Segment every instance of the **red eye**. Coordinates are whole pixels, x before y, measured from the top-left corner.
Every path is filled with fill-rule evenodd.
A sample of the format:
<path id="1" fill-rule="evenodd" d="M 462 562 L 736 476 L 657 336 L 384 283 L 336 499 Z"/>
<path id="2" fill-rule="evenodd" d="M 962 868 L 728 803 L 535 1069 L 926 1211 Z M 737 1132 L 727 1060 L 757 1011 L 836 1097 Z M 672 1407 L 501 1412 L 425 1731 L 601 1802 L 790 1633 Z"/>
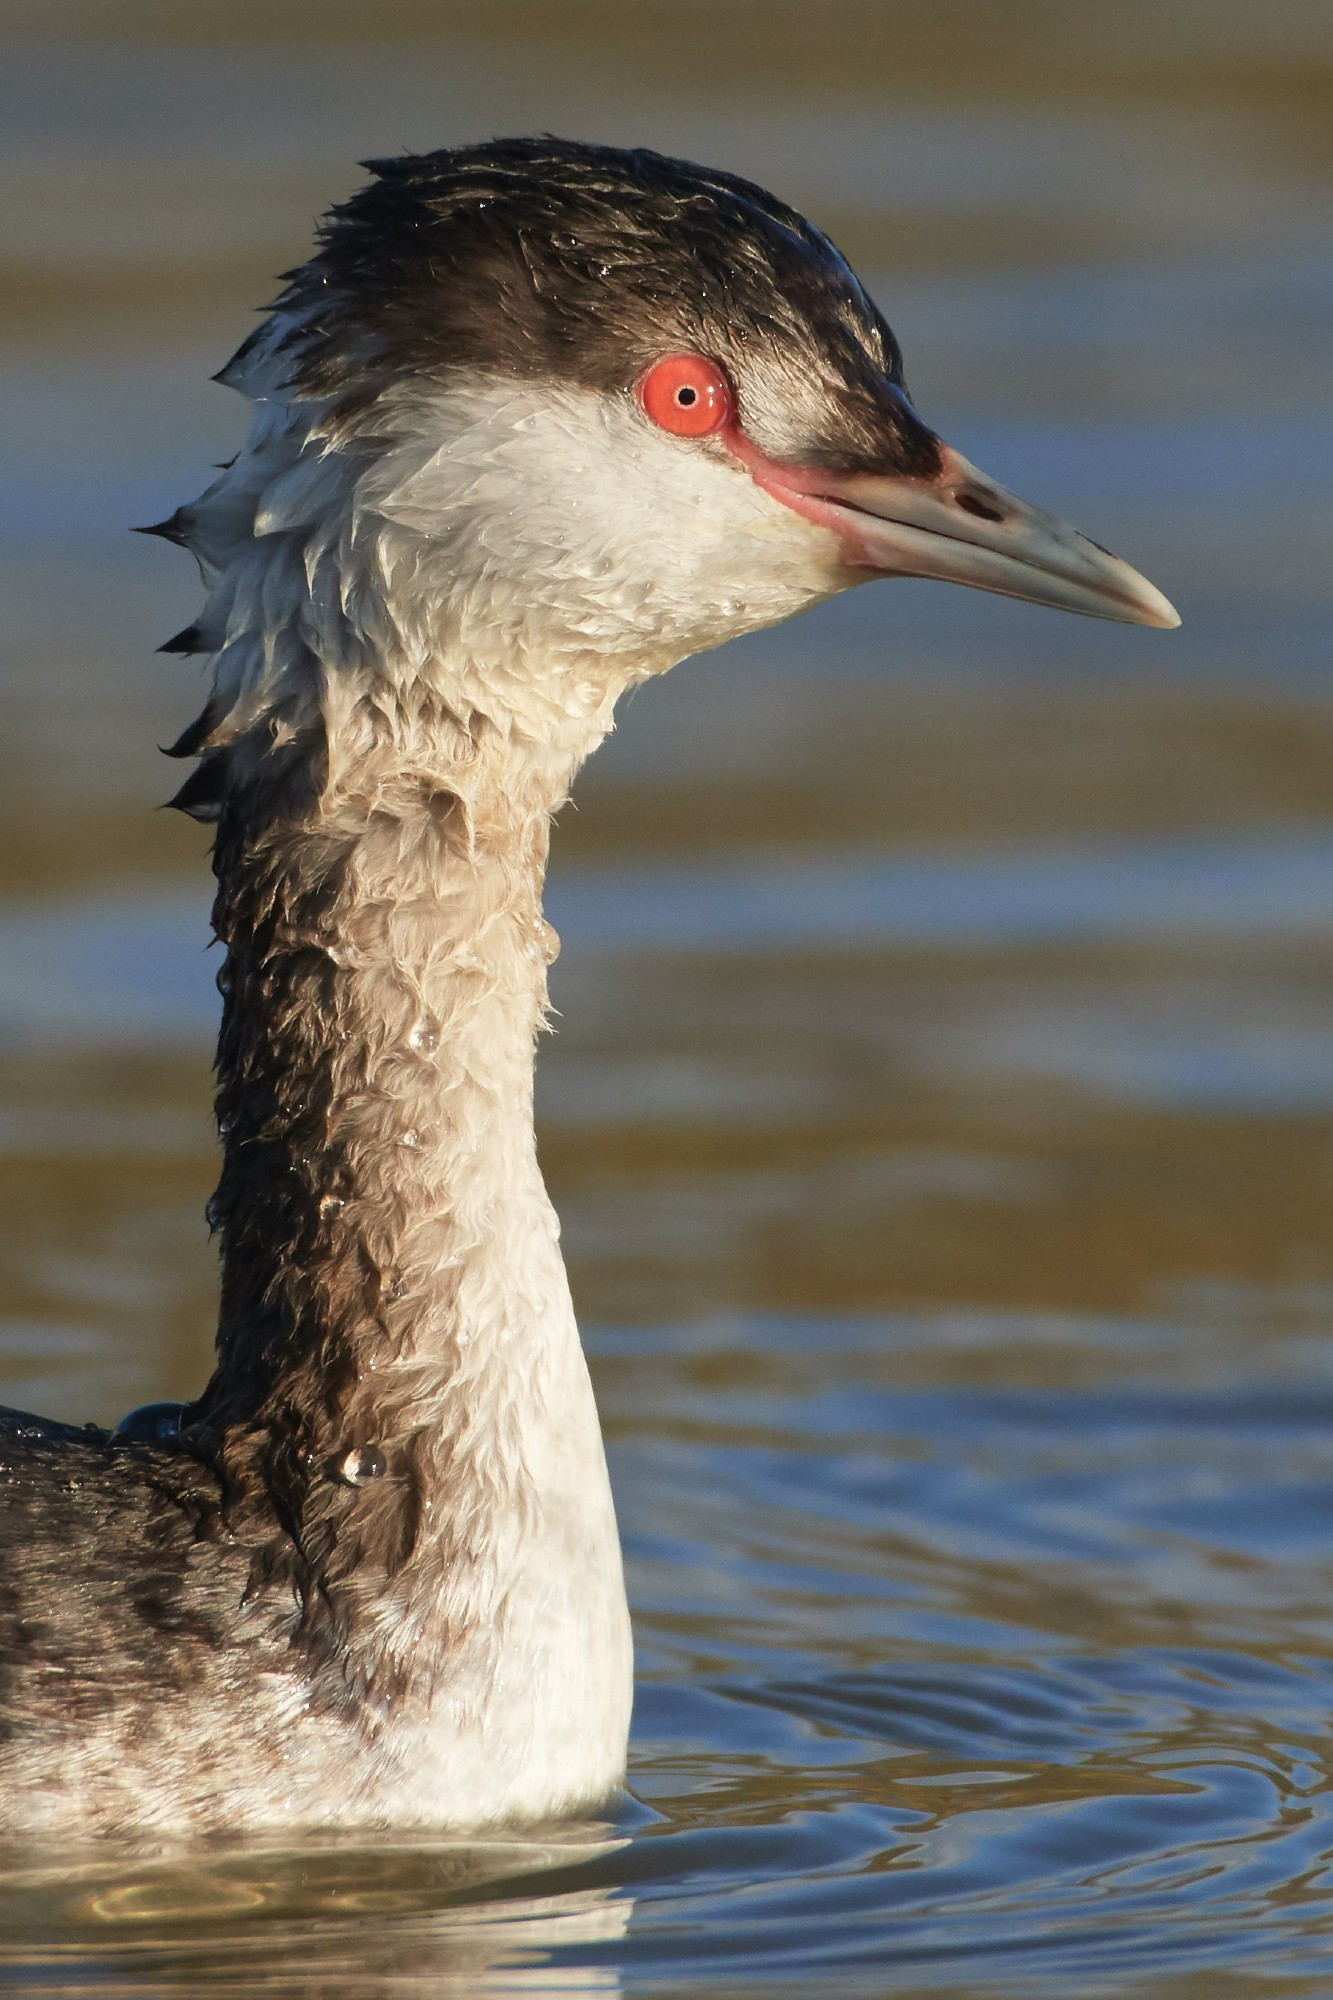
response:
<path id="1" fill-rule="evenodd" d="M 702 437 L 721 429 L 733 416 L 733 396 L 727 376 L 717 364 L 697 354 L 682 354 L 665 357 L 650 367 L 638 383 L 638 398 L 647 416 L 660 427 L 674 434 L 689 437 Z"/>

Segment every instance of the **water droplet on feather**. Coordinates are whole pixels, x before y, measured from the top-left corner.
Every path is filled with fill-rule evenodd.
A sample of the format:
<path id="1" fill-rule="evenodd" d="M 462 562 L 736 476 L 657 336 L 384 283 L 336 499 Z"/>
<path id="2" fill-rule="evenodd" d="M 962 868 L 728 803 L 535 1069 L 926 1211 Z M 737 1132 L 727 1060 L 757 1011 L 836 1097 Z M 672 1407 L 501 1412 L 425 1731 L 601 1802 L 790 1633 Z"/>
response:
<path id="1" fill-rule="evenodd" d="M 378 1445 L 372 1443 L 353 1447 L 338 1464 L 338 1476 L 343 1483 L 356 1487 L 382 1477 L 387 1469 L 385 1457 Z"/>

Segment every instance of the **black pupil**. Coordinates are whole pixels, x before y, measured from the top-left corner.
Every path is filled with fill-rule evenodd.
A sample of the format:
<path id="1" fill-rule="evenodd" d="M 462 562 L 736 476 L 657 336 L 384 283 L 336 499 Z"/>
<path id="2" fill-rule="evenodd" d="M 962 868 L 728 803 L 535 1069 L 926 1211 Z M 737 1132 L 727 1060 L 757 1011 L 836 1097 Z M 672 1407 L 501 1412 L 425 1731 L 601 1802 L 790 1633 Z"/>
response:
<path id="1" fill-rule="evenodd" d="M 677 403 L 683 407 L 690 407 L 698 400 L 698 392 L 691 386 L 682 386 L 677 393 Z"/>

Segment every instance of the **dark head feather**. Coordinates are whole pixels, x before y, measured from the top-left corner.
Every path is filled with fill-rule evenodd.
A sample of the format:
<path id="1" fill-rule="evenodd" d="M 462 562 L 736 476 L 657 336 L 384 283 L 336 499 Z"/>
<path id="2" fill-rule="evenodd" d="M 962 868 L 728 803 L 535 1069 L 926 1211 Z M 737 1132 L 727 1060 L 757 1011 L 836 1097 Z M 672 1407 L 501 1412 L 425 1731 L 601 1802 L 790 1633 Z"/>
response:
<path id="1" fill-rule="evenodd" d="M 822 430 L 802 443 L 811 461 L 845 469 L 866 465 L 933 471 L 935 443 L 901 400 L 901 357 L 893 334 L 838 250 L 802 216 L 750 182 L 641 149 L 629 151 L 546 138 L 508 140 L 366 163 L 376 177 L 328 216 L 316 255 L 290 278 L 277 310 L 290 315 L 291 384 L 300 393 L 361 409 L 394 383 L 460 369 L 557 379 L 609 392 L 628 391 L 649 361 L 670 348 L 698 348 L 724 363 L 736 385 L 743 422 L 763 416 L 746 405 L 753 359 L 765 348 L 821 386 Z M 243 364 L 261 330 L 222 375 Z"/>

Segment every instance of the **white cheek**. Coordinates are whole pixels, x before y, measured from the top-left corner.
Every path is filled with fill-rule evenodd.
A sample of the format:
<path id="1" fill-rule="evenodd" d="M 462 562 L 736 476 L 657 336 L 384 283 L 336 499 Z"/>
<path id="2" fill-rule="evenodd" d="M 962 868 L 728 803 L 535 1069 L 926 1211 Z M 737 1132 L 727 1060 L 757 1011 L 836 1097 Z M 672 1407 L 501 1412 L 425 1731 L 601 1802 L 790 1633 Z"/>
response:
<path id="1" fill-rule="evenodd" d="M 839 588 L 836 539 L 760 492 L 746 472 L 710 447 L 658 432 L 629 400 L 566 387 L 499 382 L 492 378 L 445 392 L 418 416 L 418 439 L 397 449 L 375 472 L 376 493 L 365 495 L 378 513 L 428 538 L 448 567 L 455 588 L 492 622 L 523 628 L 526 647 L 539 643 L 542 625 L 551 644 L 635 656 L 649 669 L 740 632 L 779 620 Z"/>

